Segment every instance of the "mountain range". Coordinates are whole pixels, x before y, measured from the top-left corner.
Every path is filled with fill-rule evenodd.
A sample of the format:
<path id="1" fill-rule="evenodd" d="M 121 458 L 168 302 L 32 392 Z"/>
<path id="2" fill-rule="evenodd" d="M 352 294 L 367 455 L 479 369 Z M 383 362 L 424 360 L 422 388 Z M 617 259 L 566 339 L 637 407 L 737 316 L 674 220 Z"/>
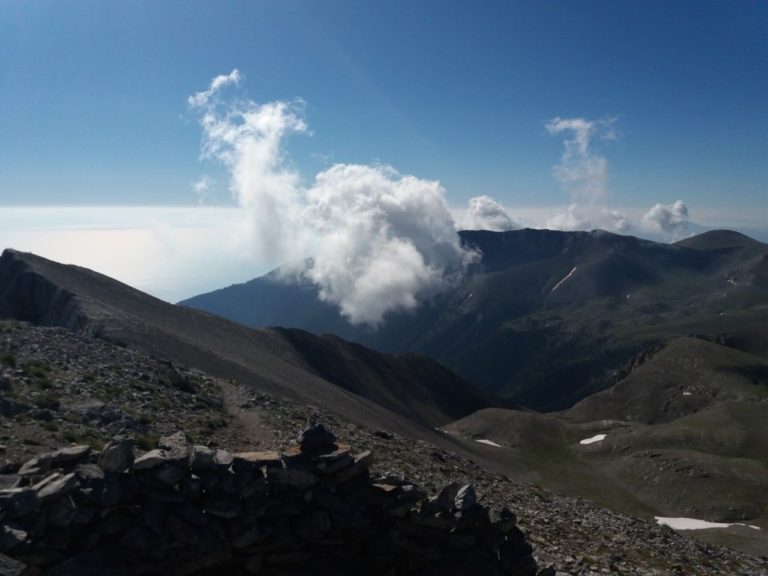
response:
<path id="1" fill-rule="evenodd" d="M 600 231 L 576 232 L 525 229 L 505 232 L 461 231 L 462 243 L 482 256 L 461 282 L 426 301 L 416 313 L 392 312 L 378 329 L 348 323 L 333 305 L 321 300 L 315 285 L 278 270 L 256 279 L 184 300 L 180 305 L 207 311 L 251 327 L 282 326 L 335 335 L 385 352 L 418 352 L 439 361 L 476 386 L 535 410 L 561 410 L 617 381 L 624 366 L 640 353 L 673 337 L 702 334 L 724 338 L 748 351 L 768 351 L 764 327 L 768 324 L 768 246 L 736 232 L 723 230 L 708 232 L 670 245 Z"/>

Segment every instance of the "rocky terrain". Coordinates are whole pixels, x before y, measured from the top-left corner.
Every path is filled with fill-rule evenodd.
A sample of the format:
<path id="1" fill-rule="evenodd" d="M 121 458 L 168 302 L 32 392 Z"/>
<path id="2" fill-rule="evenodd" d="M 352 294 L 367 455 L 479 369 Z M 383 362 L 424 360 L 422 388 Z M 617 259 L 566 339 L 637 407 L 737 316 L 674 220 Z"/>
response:
<path id="1" fill-rule="evenodd" d="M 195 440 L 205 442 L 216 436 L 216 431 L 227 425 L 221 386 L 215 379 L 200 372 L 178 366 L 169 361 L 152 358 L 98 339 L 77 336 L 62 328 L 39 328 L 13 321 L 2 321 L 0 325 L 0 413 L 3 418 L 0 440 L 4 464 L 24 458 L 43 449 L 52 449 L 64 443 L 83 443 L 99 450 L 113 437 L 128 429 L 136 437 L 138 445 L 146 449 L 153 447 L 159 437 L 183 428 Z"/>
<path id="2" fill-rule="evenodd" d="M 5 452 L 4 476 L 12 475 L 30 457 L 72 443 L 86 443 L 93 452 L 104 449 L 115 435 L 131 436 L 137 439 L 137 458 L 153 448 L 161 437 L 177 429 L 184 430 L 195 444 L 237 452 L 272 450 L 289 451 L 309 421 L 320 421 L 335 433 L 339 442 L 351 445 L 356 452 L 372 451 L 376 458 L 370 465 L 373 476 L 408 481 L 420 486 L 427 498 L 437 496 L 447 484 L 473 484 L 479 501 L 496 519 L 505 507 L 512 511 L 534 549 L 533 554 L 540 568 L 553 567 L 557 574 L 768 574 L 768 559 L 705 544 L 648 521 L 611 512 L 587 500 L 565 496 L 485 470 L 476 463 L 431 443 L 350 421 L 324 408 L 253 390 L 249 385 L 218 379 L 92 338 L 77 336 L 63 330 L 5 323 L 3 334 L 6 358 L 3 374 L 10 382 L 12 397 L 3 391 L 3 401 L 31 407 L 19 412 L 4 411 L 2 417 Z M 87 401 L 88 393 L 104 404 L 101 411 L 120 409 L 124 415 L 111 423 L 101 424 L 87 416 L 60 408 Z M 60 409 L 49 408 L 54 419 L 37 419 L 35 399 L 52 389 L 40 384 L 44 371 L 57 391 Z M 97 370 L 117 400 L 111 402 L 96 378 L 83 378 Z M 181 388 L 171 382 L 170 373 L 182 375 L 192 386 Z M 48 370 L 24 375 L 23 366 L 48 365 Z M 136 389 L 129 384 L 134 378 L 146 384 L 147 390 Z M 173 407 L 157 406 L 164 397 Z M 47 422 L 53 422 L 62 428 L 53 431 Z M 208 422 L 220 418 L 216 427 Z"/>

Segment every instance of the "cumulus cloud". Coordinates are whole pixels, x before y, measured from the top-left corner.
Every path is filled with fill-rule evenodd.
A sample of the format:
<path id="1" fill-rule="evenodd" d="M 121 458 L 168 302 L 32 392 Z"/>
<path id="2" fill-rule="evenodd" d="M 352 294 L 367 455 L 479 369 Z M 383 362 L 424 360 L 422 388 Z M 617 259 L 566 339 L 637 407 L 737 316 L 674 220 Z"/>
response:
<path id="1" fill-rule="evenodd" d="M 520 228 L 520 224 L 513 219 L 505 208 L 493 198 L 484 195 L 471 198 L 468 202 L 468 207 L 458 219 L 458 226 L 460 229 L 471 230 L 505 231 Z"/>
<path id="2" fill-rule="evenodd" d="M 200 112 L 203 135 L 202 154 L 223 164 L 229 170 L 231 190 L 239 205 L 252 215 L 253 246 L 261 258 L 281 262 L 311 257 L 310 264 L 301 273 L 316 284 L 321 298 L 338 306 L 342 314 L 352 323 L 380 324 L 387 312 L 413 309 L 426 297 L 456 280 L 476 255 L 462 247 L 445 200 L 445 193 L 439 183 L 401 174 L 389 166 L 336 164 L 318 174 L 309 186 L 303 186 L 299 175 L 286 156 L 283 146 L 287 135 L 308 132 L 301 101 L 258 104 L 249 100 L 225 98 L 222 94 L 224 87 L 240 84 L 241 76 L 235 69 L 230 75 L 215 77 L 208 89 L 189 98 L 190 107 Z"/>
<path id="3" fill-rule="evenodd" d="M 607 159 L 592 150 L 592 143 L 595 139 L 608 140 L 616 140 L 615 119 L 589 120 L 582 118 L 563 118 L 557 117 L 546 123 L 546 129 L 550 135 L 566 134 L 563 153 L 558 163 L 553 169 L 553 173 L 570 197 L 571 205 L 566 209 L 555 213 L 547 219 L 546 226 L 553 229 L 571 230 L 601 228 L 616 232 L 626 232 L 630 227 L 628 218 L 620 212 L 606 208 L 602 203 L 607 196 L 609 171 Z"/>
<path id="4" fill-rule="evenodd" d="M 690 234 L 688 229 L 689 217 L 688 209 L 683 201 L 679 200 L 669 205 L 656 204 L 643 216 L 642 223 L 643 229 L 649 232 L 660 234 L 669 241 L 676 241 L 688 237 Z"/>
<path id="5" fill-rule="evenodd" d="M 589 205 L 584 207 L 577 204 L 573 204 L 564 209 L 558 210 L 546 217 L 544 227 L 548 229 L 572 231 L 577 230 L 586 230 L 598 228 L 618 233 L 628 232 L 632 228 L 629 218 L 621 212 L 603 207 Z"/>

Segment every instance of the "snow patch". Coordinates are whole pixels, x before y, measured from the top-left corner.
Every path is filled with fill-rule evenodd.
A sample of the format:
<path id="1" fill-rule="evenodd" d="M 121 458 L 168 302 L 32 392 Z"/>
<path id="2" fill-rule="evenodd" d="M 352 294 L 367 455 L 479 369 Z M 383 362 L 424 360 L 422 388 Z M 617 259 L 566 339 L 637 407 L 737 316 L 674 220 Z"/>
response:
<path id="1" fill-rule="evenodd" d="M 501 445 L 492 441 L 488 439 L 477 439 L 476 442 L 496 447 L 502 447 Z"/>
<path id="2" fill-rule="evenodd" d="M 583 445 L 587 445 L 595 443 L 600 442 L 605 439 L 607 435 L 605 434 L 598 434 L 596 435 L 588 438 L 582 439 L 579 443 Z"/>
<path id="3" fill-rule="evenodd" d="M 655 517 L 658 524 L 665 525 L 677 530 L 695 530 L 717 528 L 727 528 L 735 525 L 748 527 L 756 530 L 760 530 L 759 526 L 752 525 L 748 525 L 741 523 L 721 523 L 689 518 Z"/>
<path id="4" fill-rule="evenodd" d="M 563 278 L 552 288 L 551 292 L 553 292 L 572 276 L 577 269 L 576 265 L 567 275 Z"/>

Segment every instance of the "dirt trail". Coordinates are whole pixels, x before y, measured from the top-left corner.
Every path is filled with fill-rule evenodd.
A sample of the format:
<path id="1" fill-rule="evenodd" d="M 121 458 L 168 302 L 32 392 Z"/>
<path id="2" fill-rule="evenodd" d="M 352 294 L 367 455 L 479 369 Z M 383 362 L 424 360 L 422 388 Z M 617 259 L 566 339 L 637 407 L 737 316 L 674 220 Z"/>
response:
<path id="1" fill-rule="evenodd" d="M 277 437 L 265 419 L 261 417 L 257 409 L 248 406 L 253 394 L 237 384 L 223 381 L 221 387 L 225 410 L 231 417 L 227 430 L 223 432 L 222 436 L 226 437 L 230 446 L 234 449 L 243 450 L 248 450 L 270 448 L 276 445 Z"/>

